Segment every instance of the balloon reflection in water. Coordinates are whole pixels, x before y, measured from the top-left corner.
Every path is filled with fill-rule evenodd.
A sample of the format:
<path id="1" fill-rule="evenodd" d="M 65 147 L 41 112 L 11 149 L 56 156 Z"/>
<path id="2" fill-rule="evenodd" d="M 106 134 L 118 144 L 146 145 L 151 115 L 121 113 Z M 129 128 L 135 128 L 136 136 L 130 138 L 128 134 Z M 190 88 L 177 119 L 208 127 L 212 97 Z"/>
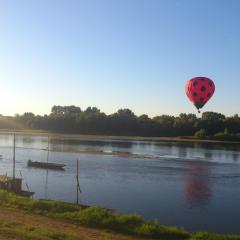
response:
<path id="1" fill-rule="evenodd" d="M 207 162 L 197 161 L 198 162 L 192 161 L 187 163 L 188 172 L 186 176 L 185 175 L 184 186 L 184 197 L 189 207 L 202 207 L 207 206 L 211 199 L 211 191 L 210 172 L 209 167 Z"/>

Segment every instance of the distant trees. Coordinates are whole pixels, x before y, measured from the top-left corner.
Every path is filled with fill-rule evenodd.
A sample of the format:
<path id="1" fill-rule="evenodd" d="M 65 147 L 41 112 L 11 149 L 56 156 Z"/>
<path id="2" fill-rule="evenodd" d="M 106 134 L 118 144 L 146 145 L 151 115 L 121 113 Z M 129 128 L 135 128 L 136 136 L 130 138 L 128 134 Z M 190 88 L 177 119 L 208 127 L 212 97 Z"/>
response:
<path id="1" fill-rule="evenodd" d="M 70 106 L 53 106 L 51 110 L 51 114 L 49 114 L 53 117 L 65 117 L 69 118 L 76 117 L 80 112 L 81 114 L 81 110 L 80 107 L 77 107 L 72 105 Z"/>
<path id="2" fill-rule="evenodd" d="M 30 112 L 27 112 L 22 115 L 15 115 L 15 117 L 20 124 L 21 122 L 21 124 L 31 128 L 33 127 L 33 124 L 35 120 L 35 116 L 34 114 Z"/>
<path id="3" fill-rule="evenodd" d="M 112 135 L 146 136 L 164 136 L 168 137 L 181 136 L 193 136 L 200 139 L 208 138 L 220 140 L 240 140 L 240 117 L 237 115 L 227 117 L 220 113 L 212 112 L 204 112 L 201 118 L 199 118 L 194 114 L 188 114 L 182 113 L 178 116 L 161 115 L 151 118 L 145 114 L 137 116 L 129 109 L 120 109 L 115 113 L 107 115 L 95 107 L 89 107 L 84 110 L 76 106 L 60 106 L 56 105 L 53 106 L 49 115 L 42 116 L 27 112 L 21 115 L 16 115 L 13 117 L 8 117 L 0 116 L 0 128 L 24 128 L 48 130 L 67 133 L 93 134 Z"/>
<path id="4" fill-rule="evenodd" d="M 75 123 L 78 130 L 78 132 L 86 134 L 104 134 L 107 124 L 107 118 L 104 112 L 103 114 L 98 108 L 94 107 L 88 107 L 85 111 L 81 112 L 77 117 Z"/>

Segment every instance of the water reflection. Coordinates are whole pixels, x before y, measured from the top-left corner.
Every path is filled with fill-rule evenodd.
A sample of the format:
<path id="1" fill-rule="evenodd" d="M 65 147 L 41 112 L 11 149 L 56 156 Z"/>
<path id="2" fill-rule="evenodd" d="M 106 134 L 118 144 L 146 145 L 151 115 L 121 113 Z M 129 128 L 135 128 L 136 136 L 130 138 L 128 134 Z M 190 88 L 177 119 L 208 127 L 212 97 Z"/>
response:
<path id="1" fill-rule="evenodd" d="M 211 160 L 213 155 L 212 152 L 211 152 L 207 150 L 206 150 L 204 154 L 205 159 L 210 160 Z"/>
<path id="2" fill-rule="evenodd" d="M 238 152 L 233 152 L 232 155 L 232 157 L 235 162 L 239 160 L 240 156 Z"/>
<path id="3" fill-rule="evenodd" d="M 48 177 L 49 171 L 47 168 L 46 172 L 45 183 L 44 194 L 44 198 L 47 199 L 48 199 L 48 183 L 49 185 L 48 181 Z"/>
<path id="4" fill-rule="evenodd" d="M 182 147 L 178 149 L 178 154 L 180 158 L 186 158 L 187 156 L 187 151 L 186 147 Z"/>
<path id="5" fill-rule="evenodd" d="M 209 166 L 207 162 L 199 161 L 189 161 L 187 164 L 189 171 L 184 178 L 184 194 L 185 200 L 187 204 L 190 208 L 201 208 L 206 207 L 209 203 L 211 199 L 212 194 L 210 176 L 211 174 Z"/>

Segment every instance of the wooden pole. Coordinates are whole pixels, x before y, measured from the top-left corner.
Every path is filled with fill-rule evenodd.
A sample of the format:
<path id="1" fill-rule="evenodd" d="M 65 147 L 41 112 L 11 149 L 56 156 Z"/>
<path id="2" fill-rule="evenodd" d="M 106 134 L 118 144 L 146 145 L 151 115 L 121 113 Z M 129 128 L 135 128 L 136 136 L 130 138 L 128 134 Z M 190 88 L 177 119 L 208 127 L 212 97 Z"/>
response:
<path id="1" fill-rule="evenodd" d="M 77 181 L 77 204 L 79 204 L 79 161 L 77 158 L 77 173 L 76 177 Z"/>
<path id="2" fill-rule="evenodd" d="M 49 139 L 49 135 L 48 137 L 48 141 L 47 154 L 47 164 L 49 161 L 49 145 L 50 147 Z"/>
<path id="3" fill-rule="evenodd" d="M 46 170 L 46 176 L 45 191 L 45 199 L 49 198 L 48 197 L 48 167 Z M 48 139 L 47 154 L 47 160 L 46 160 L 48 164 L 49 160 L 49 153 L 50 141 L 49 143 L 50 139 L 49 135 L 48 134 Z"/>
<path id="4" fill-rule="evenodd" d="M 15 160 L 15 134 L 14 132 L 13 139 L 13 179 L 15 179 L 15 163 L 16 165 Z"/>

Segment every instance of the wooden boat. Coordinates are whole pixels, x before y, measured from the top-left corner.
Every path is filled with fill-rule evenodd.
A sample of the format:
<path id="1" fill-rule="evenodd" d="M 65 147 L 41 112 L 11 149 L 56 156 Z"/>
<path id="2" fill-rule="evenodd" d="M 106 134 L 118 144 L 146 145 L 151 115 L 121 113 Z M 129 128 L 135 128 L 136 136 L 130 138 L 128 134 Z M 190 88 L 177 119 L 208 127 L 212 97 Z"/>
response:
<path id="1" fill-rule="evenodd" d="M 49 160 L 49 147 L 50 149 L 49 140 L 49 135 L 48 137 L 48 145 L 46 149 L 47 151 L 47 158 L 46 162 L 40 162 L 28 160 L 28 164 L 27 162 L 28 167 L 32 167 L 39 168 L 47 169 L 62 170 L 66 170 L 63 168 L 67 165 L 63 164 L 55 163 L 50 163 Z"/>
<path id="2" fill-rule="evenodd" d="M 28 164 L 27 162 L 28 167 L 33 167 L 40 168 L 49 169 L 62 170 L 66 170 L 63 168 L 67 165 L 63 164 L 55 163 L 44 162 L 40 162 L 28 160 Z"/>

